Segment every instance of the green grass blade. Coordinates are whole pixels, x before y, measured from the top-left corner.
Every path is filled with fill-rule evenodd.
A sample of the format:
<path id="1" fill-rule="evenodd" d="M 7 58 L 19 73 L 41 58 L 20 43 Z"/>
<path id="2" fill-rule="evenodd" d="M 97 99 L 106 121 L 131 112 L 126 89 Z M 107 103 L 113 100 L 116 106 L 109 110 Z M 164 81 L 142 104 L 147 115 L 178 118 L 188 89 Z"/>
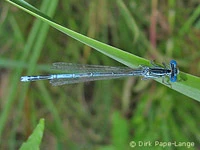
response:
<path id="1" fill-rule="evenodd" d="M 114 112 L 112 122 L 112 143 L 116 149 L 127 149 L 128 145 L 127 142 L 129 139 L 128 132 L 129 134 L 129 129 L 127 120 L 122 117 L 119 112 Z"/>
<path id="2" fill-rule="evenodd" d="M 128 9 L 122 0 L 117 0 L 117 3 L 120 9 L 122 14 L 124 17 L 127 24 L 129 28 L 132 32 L 133 34 L 134 32 L 134 41 L 137 41 L 139 37 L 140 34 L 139 29 L 137 25 L 135 20 L 134 19 L 131 15 Z"/>
<path id="3" fill-rule="evenodd" d="M 36 20 L 30 33 L 24 48 L 24 52 L 20 57 L 19 59 L 23 62 L 28 62 L 29 66 L 28 67 L 28 73 L 32 73 L 34 72 L 33 68 L 35 68 L 38 57 L 42 47 L 43 42 L 45 39 L 44 35 L 48 35 L 44 33 L 45 31 L 47 33 L 48 28 L 49 28 L 48 24 L 46 24 L 40 21 L 41 20 Z M 2 136 L 9 114 L 11 111 L 12 107 L 14 107 L 14 103 L 15 97 L 17 93 L 17 90 L 16 90 L 18 86 L 20 81 L 19 81 L 23 68 L 16 68 L 16 71 L 11 75 L 13 76 L 11 79 L 10 83 L 12 83 L 9 89 L 9 93 L 13 93 L 7 96 L 5 102 L 6 100 L 6 103 L 0 115 L 0 141 L 1 143 Z M 24 86 L 23 86 L 21 90 L 21 94 L 19 95 L 18 108 L 18 112 L 16 115 L 15 122 L 13 123 L 16 128 L 21 116 L 20 113 L 22 113 L 23 104 L 24 104 L 25 95 L 27 92 L 28 88 L 28 84 Z M 54 7 L 56 7 L 57 0 L 52 0 L 50 4 L 48 0 L 45 0 L 42 5 L 41 9 L 50 15 L 55 11 Z M 30 60 L 26 60 L 28 56 L 31 52 L 33 49 L 33 54 Z M 49 5 L 45 4 L 46 2 L 47 1 Z M 41 32 L 43 32 L 43 33 L 42 35 Z"/>
<path id="4" fill-rule="evenodd" d="M 149 65 L 149 61 L 143 58 L 131 54 L 114 47 L 108 45 L 80 34 L 62 26 L 53 21 L 53 20 L 41 12 L 37 9 L 33 7 L 30 7 L 30 5 L 26 5 L 27 3 L 23 1 L 15 0 L 7 0 L 7 1 L 20 8 L 34 16 L 42 20 L 50 25 L 55 28 L 62 32 L 79 41 L 91 47 L 108 56 L 118 61 L 131 67 L 136 67 L 141 64 L 145 65 Z"/>
<path id="5" fill-rule="evenodd" d="M 100 42 L 98 41 L 85 36 L 71 30 L 60 25 L 55 22 L 50 18 L 41 12 L 37 9 L 23 1 L 15 0 L 7 0 L 7 1 L 20 8 L 29 13 L 37 18 L 42 20 L 60 31 L 81 42 L 89 46 L 106 55 L 130 67 L 135 67 L 142 64 L 143 65 L 149 65 L 149 61 L 145 59 L 132 54 L 126 52 L 119 49 Z M 173 89 L 198 101 L 200 101 L 200 78 L 181 72 L 179 76 L 184 77 L 184 81 L 174 83 L 172 86 Z M 160 79 L 156 80 L 160 82 L 162 83 Z"/>
<path id="6" fill-rule="evenodd" d="M 179 75 L 180 78 L 178 79 L 181 80 L 172 84 L 172 87 L 174 90 L 179 92 L 196 100 L 200 102 L 200 78 L 196 76 L 191 75 L 183 72 L 180 72 Z M 155 79 L 159 82 L 163 84 L 162 81 L 162 79 Z"/>
<path id="7" fill-rule="evenodd" d="M 184 36 L 182 35 L 186 34 L 190 32 L 190 29 L 193 23 L 199 18 L 200 12 L 200 3 L 194 11 L 190 18 L 185 22 L 185 25 L 184 23 L 182 27 L 179 31 L 179 35 Z"/>
<path id="8" fill-rule="evenodd" d="M 36 127 L 33 132 L 28 139 L 27 142 L 23 143 L 23 144 L 20 149 L 21 150 L 26 150 L 30 149 L 37 150 L 41 149 L 39 147 L 43 136 L 44 128 L 44 119 L 40 119 L 39 123 Z"/>

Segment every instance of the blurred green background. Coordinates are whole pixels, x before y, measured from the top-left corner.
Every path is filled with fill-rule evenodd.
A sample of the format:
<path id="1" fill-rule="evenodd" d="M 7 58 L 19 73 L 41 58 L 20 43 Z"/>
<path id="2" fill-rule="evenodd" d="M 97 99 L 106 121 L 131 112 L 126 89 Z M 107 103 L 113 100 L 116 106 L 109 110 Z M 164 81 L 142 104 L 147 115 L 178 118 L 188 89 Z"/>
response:
<path id="1" fill-rule="evenodd" d="M 35 75 L 51 73 L 50 67 L 53 62 L 66 62 L 116 66 L 122 65 L 115 61 L 50 27 L 24 12 L 4 1 L 0 1 L 0 8 L 0 129 L 0 149 L 17 149 L 28 137 L 38 122 L 40 118 L 45 118 L 45 129 L 41 149 L 96 149 L 101 150 L 132 149 L 130 142 L 148 141 L 173 142 L 194 142 L 195 146 L 190 149 L 200 149 L 200 103 L 152 80 L 148 81 L 141 81 L 138 77 L 116 80 L 100 81 L 55 87 L 51 86 L 47 81 L 41 81 L 29 83 L 20 83 L 20 75 Z M 29 0 L 28 2 L 50 16 L 61 25 L 105 43 L 150 60 L 155 60 L 159 62 L 167 62 L 172 59 L 177 60 L 180 70 L 198 76 L 200 72 L 200 5 L 198 0 L 183 1 L 179 0 L 171 0 L 161 1 L 153 0 L 149 1 L 143 0 L 118 0 L 114 1 L 102 0 L 52 0 L 34 1 Z M 171 146 L 166 149 L 184 149 L 188 146 Z M 31 70 L 35 74 L 28 74 Z M 156 150 L 163 147 L 156 146 Z M 137 145 L 136 148 L 144 148 Z"/>

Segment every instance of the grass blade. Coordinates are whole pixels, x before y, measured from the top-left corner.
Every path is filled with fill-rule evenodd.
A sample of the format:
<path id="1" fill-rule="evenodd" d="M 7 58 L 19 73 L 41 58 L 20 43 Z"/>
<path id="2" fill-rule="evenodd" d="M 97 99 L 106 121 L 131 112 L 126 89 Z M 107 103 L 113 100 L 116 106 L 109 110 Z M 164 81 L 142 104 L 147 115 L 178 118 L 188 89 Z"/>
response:
<path id="1" fill-rule="evenodd" d="M 29 4 L 28 5 L 25 1 L 15 0 L 7 0 L 7 1 L 25 11 L 29 13 L 37 18 L 42 20 L 48 24 L 62 32 L 79 41 L 89 46 L 106 55 L 130 67 L 135 67 L 142 64 L 143 65 L 150 65 L 148 60 L 126 52 L 114 47 L 105 44 L 98 41 L 85 36 L 81 34 L 64 27 L 60 25 L 55 22 L 50 18 Z M 184 77 L 184 81 L 174 83 L 172 86 L 173 89 L 198 101 L 200 101 L 200 78 L 192 75 L 181 72 L 179 76 Z M 157 79 L 158 82 L 162 83 L 161 79 Z"/>
<path id="2" fill-rule="evenodd" d="M 20 150 L 24 150 L 31 149 L 39 150 L 39 147 L 43 136 L 44 126 L 44 119 L 40 119 L 39 123 L 36 127 L 33 132 L 28 139 L 27 142 L 23 143 L 23 144 L 20 149 Z"/>

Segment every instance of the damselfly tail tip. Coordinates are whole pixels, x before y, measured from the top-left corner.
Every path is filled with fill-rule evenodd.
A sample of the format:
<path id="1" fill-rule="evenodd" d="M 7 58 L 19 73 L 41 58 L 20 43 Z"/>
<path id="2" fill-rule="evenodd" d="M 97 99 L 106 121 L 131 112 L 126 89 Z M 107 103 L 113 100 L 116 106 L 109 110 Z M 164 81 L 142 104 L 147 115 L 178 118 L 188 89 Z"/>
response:
<path id="1" fill-rule="evenodd" d="M 29 81 L 29 77 L 27 76 L 22 76 L 20 80 L 23 82 L 25 82 Z"/>

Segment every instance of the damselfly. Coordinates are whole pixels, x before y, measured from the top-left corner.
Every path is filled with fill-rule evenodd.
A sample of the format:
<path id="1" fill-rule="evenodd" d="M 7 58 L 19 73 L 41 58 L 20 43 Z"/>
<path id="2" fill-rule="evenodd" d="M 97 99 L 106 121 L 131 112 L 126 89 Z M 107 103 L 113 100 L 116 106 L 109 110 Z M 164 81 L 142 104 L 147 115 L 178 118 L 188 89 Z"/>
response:
<path id="1" fill-rule="evenodd" d="M 163 77 L 162 78 L 163 83 L 166 76 L 168 76 L 171 82 L 177 82 L 177 76 L 179 72 L 177 65 L 177 63 L 175 60 L 171 60 L 168 67 L 163 62 L 163 67 L 156 65 L 152 62 L 152 67 L 140 65 L 139 68 L 134 69 L 127 67 L 113 67 L 109 66 L 91 65 L 86 65 L 67 63 L 60 62 L 56 63 L 53 63 L 53 69 L 56 69 L 65 71 L 67 73 L 61 74 L 40 75 L 36 76 L 22 76 L 21 79 L 22 82 L 41 80 L 50 80 L 50 83 L 54 86 L 62 85 L 67 84 L 77 83 L 91 81 L 99 80 L 112 79 L 124 77 L 137 76 L 141 76 L 142 80 L 159 78 Z"/>

